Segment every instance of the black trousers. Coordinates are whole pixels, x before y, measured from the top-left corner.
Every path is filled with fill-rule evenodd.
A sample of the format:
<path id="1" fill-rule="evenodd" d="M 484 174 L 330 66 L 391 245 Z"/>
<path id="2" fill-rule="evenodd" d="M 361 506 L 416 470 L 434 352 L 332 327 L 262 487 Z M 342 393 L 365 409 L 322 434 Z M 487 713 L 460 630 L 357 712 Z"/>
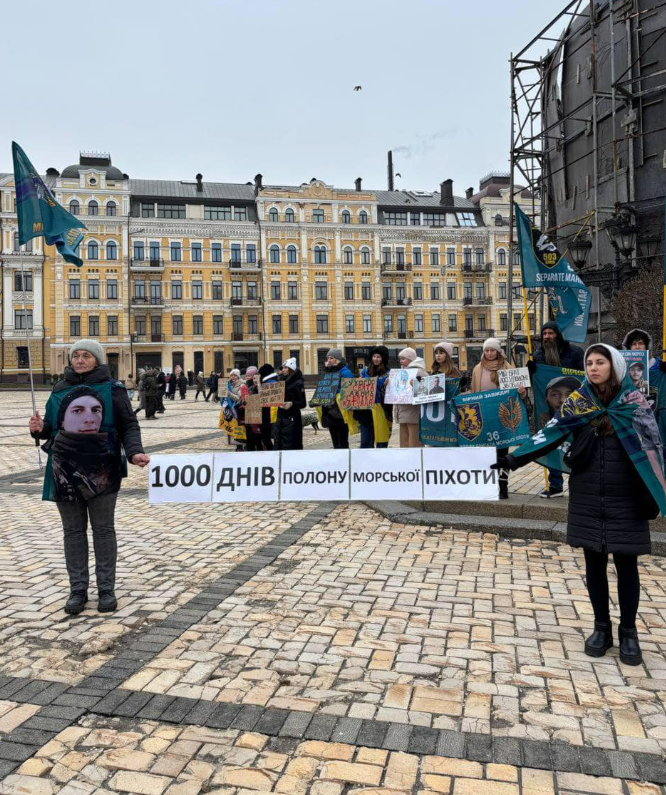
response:
<path id="1" fill-rule="evenodd" d="M 145 403 L 145 410 L 146 418 L 154 416 L 157 410 L 159 405 L 157 396 L 146 396 Z"/>
<path id="2" fill-rule="evenodd" d="M 343 420 L 338 421 L 328 418 L 328 429 L 330 434 L 334 449 L 349 449 L 349 429 L 347 425 Z"/>
<path id="3" fill-rule="evenodd" d="M 261 433 L 256 433 L 250 430 L 249 426 L 245 426 L 246 434 L 246 446 L 245 444 L 246 451 L 263 451 L 263 445 L 262 440 Z"/>
<path id="4" fill-rule="evenodd" d="M 92 528 L 96 580 L 98 592 L 113 592 L 115 587 L 117 548 L 114 520 L 115 507 L 118 492 L 94 498 L 86 502 L 56 502 L 61 517 L 64 533 L 64 547 L 66 566 L 69 577 L 71 591 L 87 591 L 89 584 L 89 549 L 87 531 L 88 517 Z"/>
<path id="5" fill-rule="evenodd" d="M 637 556 L 620 553 L 612 553 L 617 575 L 617 588 L 620 611 L 620 623 L 623 628 L 634 629 L 640 596 L 640 583 L 637 565 Z M 609 602 L 609 587 L 607 569 L 609 554 L 604 552 L 596 552 L 585 548 L 586 580 L 589 597 L 593 608 L 596 622 L 606 623 L 610 621 Z"/>

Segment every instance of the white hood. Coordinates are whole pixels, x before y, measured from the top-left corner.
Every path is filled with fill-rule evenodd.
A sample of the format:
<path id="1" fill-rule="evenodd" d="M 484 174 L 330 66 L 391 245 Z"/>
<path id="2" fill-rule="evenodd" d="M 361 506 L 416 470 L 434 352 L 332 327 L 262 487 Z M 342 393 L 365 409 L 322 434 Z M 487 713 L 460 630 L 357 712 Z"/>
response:
<path id="1" fill-rule="evenodd" d="M 611 359 L 613 370 L 619 382 L 622 383 L 626 374 L 627 368 L 625 360 L 616 348 L 613 347 L 604 343 L 596 343 L 585 350 L 584 362 L 588 361 L 587 360 L 588 353 L 592 347 L 602 347 L 607 350 Z"/>

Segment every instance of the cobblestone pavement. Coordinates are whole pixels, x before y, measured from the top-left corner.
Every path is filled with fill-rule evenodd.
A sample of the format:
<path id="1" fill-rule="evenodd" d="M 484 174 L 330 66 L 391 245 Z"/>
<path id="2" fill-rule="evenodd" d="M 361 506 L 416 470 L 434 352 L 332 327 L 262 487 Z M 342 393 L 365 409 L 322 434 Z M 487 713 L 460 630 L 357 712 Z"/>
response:
<path id="1" fill-rule="evenodd" d="M 362 504 L 186 505 L 147 506 L 144 473 L 134 469 L 118 503 L 120 609 L 109 617 L 95 612 L 95 595 L 81 617 L 68 618 L 61 609 L 67 585 L 55 506 L 41 503 L 35 449 L 23 430 L 29 407 L 26 393 L 0 394 L 2 526 L 0 544 L 0 795 L 101 795 L 106 792 L 151 795 L 261 795 L 274 792 L 308 795 L 572 795 L 576 793 L 666 795 L 666 558 L 641 558 L 642 599 L 638 623 L 646 662 L 637 668 L 620 665 L 616 649 L 597 661 L 582 654 L 582 638 L 593 622 L 583 582 L 582 557 L 565 545 L 398 524 Z M 148 451 L 181 452 L 227 448 L 216 427 L 217 409 L 187 401 L 153 423 L 142 420 Z M 308 446 L 324 446 L 328 436 L 305 429 Z"/>

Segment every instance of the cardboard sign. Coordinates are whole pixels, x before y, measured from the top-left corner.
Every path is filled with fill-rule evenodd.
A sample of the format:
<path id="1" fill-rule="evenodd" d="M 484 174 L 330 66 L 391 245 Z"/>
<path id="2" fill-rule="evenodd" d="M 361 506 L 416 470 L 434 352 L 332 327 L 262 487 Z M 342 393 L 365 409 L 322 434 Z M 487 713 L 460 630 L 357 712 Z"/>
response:
<path id="1" fill-rule="evenodd" d="M 245 401 L 245 424 L 254 425 L 260 425 L 262 421 L 262 396 L 259 394 L 247 394 Z"/>
<path id="2" fill-rule="evenodd" d="M 260 401 L 262 407 L 279 406 L 285 402 L 285 381 L 275 381 L 261 384 L 259 395 Z"/>
<path id="3" fill-rule="evenodd" d="M 318 383 L 313 397 L 311 401 L 311 405 L 316 406 L 324 406 L 333 404 L 335 402 L 337 393 L 340 387 L 341 377 L 339 372 L 327 372 L 322 375 Z"/>
<path id="4" fill-rule="evenodd" d="M 375 402 L 376 391 L 377 387 L 377 378 L 341 378 L 341 407 L 347 410 L 359 410 L 372 409 Z"/>
<path id="5" fill-rule="evenodd" d="M 515 389 L 522 386 L 528 389 L 531 385 L 528 367 L 506 369 L 497 371 L 499 388 L 503 390 L 510 389 Z"/>
<path id="6" fill-rule="evenodd" d="M 623 350 L 619 352 L 626 362 L 627 368 L 627 374 L 635 388 L 645 395 L 649 395 L 649 352 L 645 350 Z"/>
<path id="7" fill-rule="evenodd" d="M 442 401 L 446 400 L 446 389 L 445 376 L 440 375 L 422 377 L 420 380 L 415 379 L 413 386 L 413 404 L 423 404 Z"/>
<path id="8" fill-rule="evenodd" d="M 414 401 L 414 385 L 418 372 L 416 368 L 403 368 L 399 369 L 391 369 L 386 384 L 385 403 L 392 404 L 412 405 Z"/>

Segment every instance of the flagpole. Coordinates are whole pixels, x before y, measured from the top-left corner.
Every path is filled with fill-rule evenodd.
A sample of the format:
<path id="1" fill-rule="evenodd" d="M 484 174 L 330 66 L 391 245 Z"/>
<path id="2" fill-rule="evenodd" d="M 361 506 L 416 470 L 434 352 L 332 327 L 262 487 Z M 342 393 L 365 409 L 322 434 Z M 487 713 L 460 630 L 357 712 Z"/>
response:
<path id="1" fill-rule="evenodd" d="M 665 196 L 664 205 L 664 241 L 663 264 L 663 280 L 664 284 L 663 289 L 663 299 L 662 322 L 662 361 L 666 361 L 666 198 Z"/>
<path id="2" fill-rule="evenodd" d="M 23 299 L 22 304 L 23 321 L 25 324 L 26 337 L 28 354 L 28 365 L 32 407 L 32 415 L 36 417 L 36 403 L 33 374 L 31 355 L 30 336 L 30 329 L 28 323 L 26 296 L 26 281 L 24 264 L 21 259 L 21 274 Z M 37 448 L 39 469 L 42 470 L 41 450 L 39 438 L 35 438 L 35 444 Z M 33 300 L 33 313 L 34 311 L 34 298 Z M 34 282 L 33 284 L 33 296 L 34 294 Z"/>
<path id="3" fill-rule="evenodd" d="M 529 358 L 532 359 L 533 351 L 532 341 L 531 334 L 529 318 L 529 314 L 527 294 L 527 290 L 524 286 L 522 289 L 523 297 L 524 309 L 526 321 L 527 331 L 527 336 L 528 350 Z"/>

